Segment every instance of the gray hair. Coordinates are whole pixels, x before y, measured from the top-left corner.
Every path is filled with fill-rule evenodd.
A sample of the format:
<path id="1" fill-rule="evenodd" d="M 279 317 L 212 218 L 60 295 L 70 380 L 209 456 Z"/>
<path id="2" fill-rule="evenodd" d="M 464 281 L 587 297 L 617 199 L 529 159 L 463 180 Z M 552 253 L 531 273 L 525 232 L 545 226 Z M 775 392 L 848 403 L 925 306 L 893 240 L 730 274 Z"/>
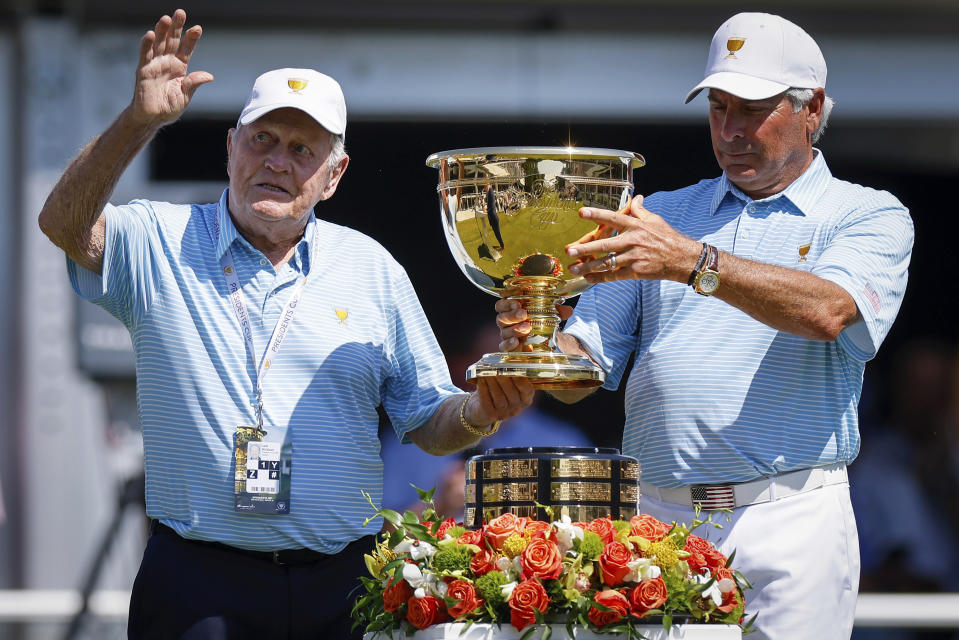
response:
<path id="1" fill-rule="evenodd" d="M 813 89 L 790 88 L 786 91 L 786 95 L 790 100 L 796 113 L 800 111 L 807 105 L 814 95 Z M 821 118 L 818 128 L 813 132 L 812 139 L 812 143 L 816 143 L 821 137 L 825 129 L 835 101 L 827 95 L 824 100 Z"/>

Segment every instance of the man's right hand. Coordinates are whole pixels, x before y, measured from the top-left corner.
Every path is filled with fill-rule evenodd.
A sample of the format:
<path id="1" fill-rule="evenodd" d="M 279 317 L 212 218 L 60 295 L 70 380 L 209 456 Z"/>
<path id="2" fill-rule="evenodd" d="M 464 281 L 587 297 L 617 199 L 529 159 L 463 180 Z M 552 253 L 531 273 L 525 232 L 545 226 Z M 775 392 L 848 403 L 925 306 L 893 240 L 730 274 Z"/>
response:
<path id="1" fill-rule="evenodd" d="M 526 310 L 518 302 L 508 299 L 499 299 L 494 307 L 497 312 L 496 321 L 500 331 L 501 340 L 499 347 L 502 352 L 523 350 L 525 339 L 530 334 L 531 327 Z M 572 307 L 565 305 L 557 305 L 557 311 L 563 321 L 569 318 L 573 311 Z"/>
<path id="2" fill-rule="evenodd" d="M 178 8 L 172 17 L 165 15 L 158 20 L 154 29 L 146 33 L 141 41 L 134 94 L 131 106 L 131 116 L 144 123 L 159 127 L 180 117 L 198 87 L 213 80 L 213 76 L 205 71 L 188 72 L 188 66 L 196 45 L 202 34 L 202 28 L 196 24 L 184 32 L 186 12 Z"/>

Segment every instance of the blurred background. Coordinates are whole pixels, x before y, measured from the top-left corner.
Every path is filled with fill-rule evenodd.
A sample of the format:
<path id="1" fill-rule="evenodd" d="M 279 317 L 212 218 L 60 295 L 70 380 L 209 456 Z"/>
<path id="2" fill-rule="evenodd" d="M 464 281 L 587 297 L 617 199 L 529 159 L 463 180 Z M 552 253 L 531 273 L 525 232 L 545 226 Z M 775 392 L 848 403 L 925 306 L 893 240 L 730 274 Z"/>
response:
<path id="1" fill-rule="evenodd" d="M 911 209 L 917 231 L 909 287 L 897 322 L 877 358 L 867 367 L 862 412 L 863 453 L 851 468 L 863 553 L 863 591 L 959 592 L 959 404 L 955 273 L 957 222 L 954 194 L 959 174 L 959 5 L 953 0 L 775 0 L 727 5 L 709 0 L 611 0 L 436 2 L 406 0 L 308 1 L 198 0 L 185 5 L 189 23 L 205 27 L 192 67 L 213 72 L 215 82 L 200 89 L 184 119 L 164 130 L 130 167 L 114 194 L 114 203 L 140 197 L 177 202 L 215 202 L 225 184 L 225 138 L 257 74 L 275 67 L 312 67 L 338 78 L 346 94 L 350 119 L 346 140 L 352 163 L 334 198 L 317 209 L 318 216 L 361 230 L 379 241 L 406 267 L 457 379 L 496 340 L 489 337 L 494 299 L 468 283 L 449 255 L 436 205 L 436 173 L 423 164 L 428 154 L 446 149 L 504 145 L 577 145 L 638 151 L 649 163 L 634 174 L 638 194 L 675 188 L 719 174 L 709 145 L 705 99 L 682 104 L 686 91 L 701 79 L 711 34 L 729 15 L 741 10 L 775 11 L 804 27 L 820 43 L 829 67 L 828 92 L 838 103 L 820 146 L 835 176 L 892 192 Z M 140 36 L 161 16 L 177 7 L 148 0 L 0 0 L 0 193 L 7 194 L 0 210 L 0 531 L 0 638 L 124 637 L 125 600 L 145 543 L 141 449 L 129 337 L 114 319 L 72 295 L 61 255 L 38 231 L 35 218 L 53 183 L 80 147 L 103 129 L 129 101 Z M 546 445 L 561 430 L 571 442 L 619 447 L 623 401 L 619 392 L 602 392 L 571 408 L 543 396 L 536 408 L 539 428 Z M 867 620 L 856 629 L 856 638 L 955 638 L 956 631 L 878 628 Z M 84 585 L 96 590 L 88 618 L 76 618 Z M 435 468 L 457 470 L 456 457 Z"/>

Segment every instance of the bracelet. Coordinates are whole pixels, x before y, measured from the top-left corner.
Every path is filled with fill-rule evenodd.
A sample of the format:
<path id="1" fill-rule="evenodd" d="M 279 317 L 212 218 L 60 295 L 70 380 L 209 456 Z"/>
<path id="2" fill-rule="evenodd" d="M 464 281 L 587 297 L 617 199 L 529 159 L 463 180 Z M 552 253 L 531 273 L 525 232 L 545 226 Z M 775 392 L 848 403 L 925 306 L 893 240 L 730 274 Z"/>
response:
<path id="1" fill-rule="evenodd" d="M 465 412 L 466 406 L 472 394 L 467 394 L 467 395 L 460 407 L 459 416 L 461 425 L 470 433 L 483 437 L 489 436 L 494 434 L 497 432 L 502 421 L 498 420 L 493 422 L 488 431 L 484 431 L 476 427 L 468 422 L 465 416 Z"/>
<path id="2" fill-rule="evenodd" d="M 703 247 L 697 263 L 690 276 L 687 284 L 692 287 L 694 284 L 696 276 L 703 266 L 706 261 L 709 249 L 709 245 L 707 243 L 703 243 Z"/>

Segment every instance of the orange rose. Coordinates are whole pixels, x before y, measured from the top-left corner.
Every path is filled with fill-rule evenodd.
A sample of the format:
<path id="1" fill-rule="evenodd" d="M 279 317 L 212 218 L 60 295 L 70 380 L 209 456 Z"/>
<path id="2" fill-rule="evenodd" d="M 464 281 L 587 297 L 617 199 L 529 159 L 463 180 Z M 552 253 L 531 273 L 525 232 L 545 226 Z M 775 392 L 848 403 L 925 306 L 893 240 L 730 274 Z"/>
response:
<path id="1" fill-rule="evenodd" d="M 729 613 L 735 609 L 740 603 L 738 589 L 735 589 L 731 591 L 723 594 L 723 603 L 716 608 L 723 613 Z"/>
<path id="2" fill-rule="evenodd" d="M 482 542 L 482 530 L 467 530 L 457 539 L 457 543 L 463 545 L 467 545 L 467 544 L 479 546 Z"/>
<path id="3" fill-rule="evenodd" d="M 562 571 L 562 554 L 555 543 L 541 538 L 534 538 L 529 543 L 520 556 L 522 570 L 521 579 L 533 577 L 541 579 L 557 579 Z"/>
<path id="4" fill-rule="evenodd" d="M 598 518 L 592 521 L 586 526 L 586 530 L 596 533 L 602 540 L 604 544 L 607 544 L 613 542 L 616 532 L 611 519 L 607 517 L 608 518 Z"/>
<path id="5" fill-rule="evenodd" d="M 647 514 L 643 514 L 633 517 L 630 521 L 631 529 L 630 536 L 640 536 L 652 542 L 656 542 L 662 540 L 670 530 L 670 526 Z"/>
<path id="6" fill-rule="evenodd" d="M 686 560 L 692 570 L 697 573 L 701 573 L 701 570 L 705 567 L 709 569 L 711 574 L 715 574 L 718 569 L 725 567 L 726 563 L 726 559 L 724 555 L 717 550 L 711 543 L 700 537 L 693 535 L 689 535 L 683 550 L 692 554 Z"/>
<path id="7" fill-rule="evenodd" d="M 455 520 L 451 517 L 440 523 L 432 525 L 437 528 L 434 532 L 434 535 L 437 539 L 442 540 L 446 533 L 446 531 L 453 527 L 457 526 Z"/>
<path id="8" fill-rule="evenodd" d="M 473 556 L 470 561 L 470 569 L 476 576 L 480 576 L 490 572 L 496 568 L 495 564 L 498 557 L 495 553 L 487 549 L 483 549 Z"/>
<path id="9" fill-rule="evenodd" d="M 413 590 L 406 581 L 401 579 L 399 582 L 395 583 L 390 582 L 383 592 L 384 608 L 386 612 L 393 612 L 399 609 L 413 594 Z"/>
<path id="10" fill-rule="evenodd" d="M 623 583 L 625 576 L 629 573 L 630 569 L 627 565 L 633 558 L 629 549 L 625 544 L 618 542 L 611 542 L 606 545 L 599 559 L 599 564 L 602 571 L 602 576 L 604 584 L 614 587 Z"/>
<path id="11" fill-rule="evenodd" d="M 661 577 L 656 577 L 658 578 L 645 580 L 636 585 L 629 594 L 629 598 L 632 614 L 640 618 L 646 615 L 646 612 L 660 607 L 666 602 L 668 595 L 666 586 Z"/>
<path id="12" fill-rule="evenodd" d="M 511 535 L 521 532 L 522 522 L 515 514 L 507 512 L 487 523 L 484 528 L 484 534 L 486 538 L 497 551 L 501 549 L 503 542 Z"/>
<path id="13" fill-rule="evenodd" d="M 539 538 L 552 539 L 555 537 L 550 524 L 542 521 L 528 521 L 523 531 L 525 536 L 526 535 L 532 538 Z"/>
<path id="14" fill-rule="evenodd" d="M 530 578 L 517 585 L 513 590 L 508 602 L 511 612 L 511 623 L 517 630 L 521 630 L 528 625 L 536 622 L 536 611 L 545 614 L 549 605 L 548 595 L 540 582 L 534 578 Z"/>
<path id="15" fill-rule="evenodd" d="M 428 595 L 422 598 L 410 597 L 408 603 L 407 620 L 415 627 L 422 630 L 432 625 L 444 622 L 447 618 L 443 602 L 434 596 Z"/>
<path id="16" fill-rule="evenodd" d="M 592 623 L 598 627 L 602 627 L 614 622 L 621 620 L 629 614 L 630 607 L 628 599 L 624 595 L 618 591 L 612 590 L 604 590 L 597 593 L 594 597 L 594 601 L 599 604 L 611 609 L 607 611 L 603 611 L 595 607 L 591 607 L 588 613 L 588 617 Z"/>
<path id="17" fill-rule="evenodd" d="M 449 608 L 448 612 L 450 616 L 457 618 L 473 612 L 477 608 L 482 606 L 484 600 L 477 598 L 474 586 L 470 583 L 463 580 L 455 580 L 448 586 L 447 597 L 459 600 L 457 604 Z"/>

